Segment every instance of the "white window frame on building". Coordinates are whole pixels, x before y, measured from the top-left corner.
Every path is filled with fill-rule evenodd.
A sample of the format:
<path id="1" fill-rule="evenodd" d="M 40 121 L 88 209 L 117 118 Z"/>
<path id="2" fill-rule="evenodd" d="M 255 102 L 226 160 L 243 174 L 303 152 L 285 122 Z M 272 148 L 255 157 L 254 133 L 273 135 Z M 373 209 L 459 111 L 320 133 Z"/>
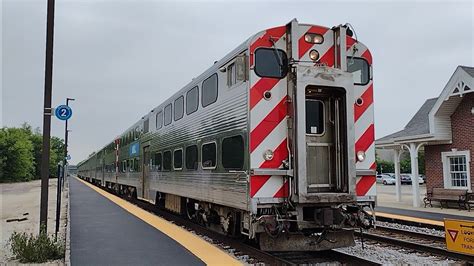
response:
<path id="1" fill-rule="evenodd" d="M 443 152 L 441 153 L 443 168 L 443 173 L 444 187 L 450 189 L 467 189 L 471 192 L 471 186 L 470 163 L 470 151 L 468 150 L 466 151 L 459 151 Z M 454 171 L 457 173 L 466 172 L 467 186 L 452 186 L 452 175 L 450 157 L 460 157 L 465 156 L 465 171 Z"/>

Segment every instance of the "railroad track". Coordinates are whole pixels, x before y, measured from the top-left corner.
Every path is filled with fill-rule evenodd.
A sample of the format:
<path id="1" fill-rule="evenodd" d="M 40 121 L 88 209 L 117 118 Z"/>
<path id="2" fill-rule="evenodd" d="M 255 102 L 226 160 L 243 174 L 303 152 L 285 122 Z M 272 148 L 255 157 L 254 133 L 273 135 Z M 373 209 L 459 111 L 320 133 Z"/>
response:
<path id="1" fill-rule="evenodd" d="M 377 226 L 377 228 L 369 230 L 369 232 L 356 232 L 356 236 L 360 237 L 367 240 L 389 245 L 403 249 L 409 249 L 418 252 L 456 260 L 461 262 L 474 263 L 474 260 L 472 256 L 452 252 L 446 249 L 444 237 L 422 233 L 399 229 L 382 226 Z"/>

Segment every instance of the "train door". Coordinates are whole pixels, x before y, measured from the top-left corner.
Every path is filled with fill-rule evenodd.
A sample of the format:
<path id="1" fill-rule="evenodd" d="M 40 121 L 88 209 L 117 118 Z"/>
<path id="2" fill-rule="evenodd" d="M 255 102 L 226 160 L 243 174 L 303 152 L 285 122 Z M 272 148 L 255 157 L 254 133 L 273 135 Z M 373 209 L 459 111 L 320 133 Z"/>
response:
<path id="1" fill-rule="evenodd" d="M 149 197 L 149 190 L 150 184 L 149 184 L 150 164 L 150 159 L 151 159 L 150 155 L 149 146 L 145 146 L 143 149 L 142 171 L 141 180 L 141 186 L 142 194 L 141 196 L 146 199 L 150 198 Z"/>
<path id="2" fill-rule="evenodd" d="M 328 87 L 307 86 L 305 90 L 305 105 L 306 119 L 305 124 L 306 150 L 307 188 L 307 193 L 328 192 L 342 192 L 345 169 L 344 157 L 345 151 L 345 110 L 345 89 Z"/>

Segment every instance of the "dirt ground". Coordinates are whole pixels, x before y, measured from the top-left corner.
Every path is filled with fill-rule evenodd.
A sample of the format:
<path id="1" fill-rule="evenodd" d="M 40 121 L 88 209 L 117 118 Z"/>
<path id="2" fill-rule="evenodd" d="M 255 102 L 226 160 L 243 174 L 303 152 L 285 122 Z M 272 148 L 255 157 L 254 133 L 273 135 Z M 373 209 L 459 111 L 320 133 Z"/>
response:
<path id="1" fill-rule="evenodd" d="M 0 237 L 1 241 L 0 246 L 0 264 L 11 263 L 15 263 L 8 245 L 8 240 L 14 231 L 38 234 L 39 230 L 40 192 L 41 180 L 36 180 L 28 182 L 0 184 L 0 205 L 1 227 Z M 49 179 L 48 209 L 48 221 L 47 230 L 48 234 L 54 235 L 55 230 L 56 208 L 57 186 L 57 179 Z M 65 241 L 66 230 L 67 194 L 66 186 L 62 194 L 60 226 L 58 237 L 61 241 Z M 27 218 L 27 220 L 19 221 L 7 222 L 8 219 L 16 219 Z M 62 264 L 63 262 L 58 261 L 53 264 Z"/>

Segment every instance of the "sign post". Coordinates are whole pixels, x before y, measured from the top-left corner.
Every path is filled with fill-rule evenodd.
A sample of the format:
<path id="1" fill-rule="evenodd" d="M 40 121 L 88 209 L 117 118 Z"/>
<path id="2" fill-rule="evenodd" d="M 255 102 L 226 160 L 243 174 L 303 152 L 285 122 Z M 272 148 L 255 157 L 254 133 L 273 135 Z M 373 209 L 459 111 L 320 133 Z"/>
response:
<path id="1" fill-rule="evenodd" d="M 61 169 L 61 163 L 58 164 L 57 173 L 58 182 L 57 183 L 57 194 L 56 215 L 56 219 L 55 238 L 57 241 L 57 234 L 59 230 L 60 215 L 61 203 L 61 190 L 62 186 L 65 182 L 65 170 L 67 163 L 67 159 L 65 155 L 64 162 Z M 66 135 L 65 146 L 66 150 L 65 154 L 67 155 L 67 120 L 71 118 L 72 114 L 72 109 L 67 105 L 61 105 L 56 108 L 54 113 L 57 118 L 66 122 Z"/>
<path id="2" fill-rule="evenodd" d="M 474 255 L 474 221 L 456 220 L 448 219 L 444 220 L 445 227 L 445 231 L 446 245 L 448 250 L 469 255 Z"/>

